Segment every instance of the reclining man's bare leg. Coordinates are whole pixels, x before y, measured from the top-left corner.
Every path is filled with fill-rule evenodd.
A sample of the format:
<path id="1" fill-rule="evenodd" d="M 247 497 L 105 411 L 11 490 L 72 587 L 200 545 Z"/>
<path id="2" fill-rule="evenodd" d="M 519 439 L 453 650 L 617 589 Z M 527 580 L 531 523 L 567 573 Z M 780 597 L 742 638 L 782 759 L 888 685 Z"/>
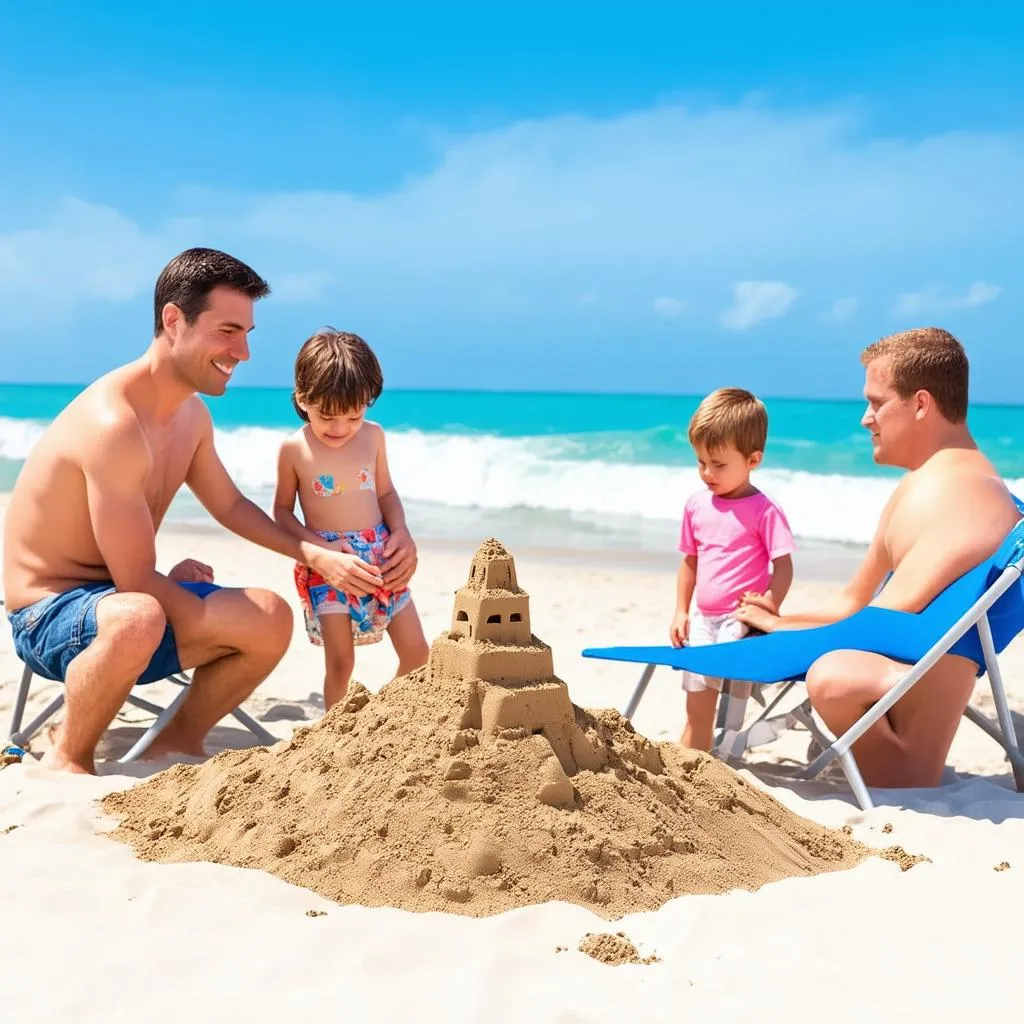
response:
<path id="1" fill-rule="evenodd" d="M 150 747 L 148 758 L 171 753 L 204 755 L 203 740 L 213 725 L 246 699 L 277 665 L 287 648 L 292 632 L 292 615 L 287 603 L 275 593 L 259 589 L 224 589 L 206 597 L 205 635 L 177 637 L 178 658 L 183 669 L 195 668 L 189 693 L 176 715 Z M 97 603 L 97 638 L 69 664 L 66 679 L 66 712 L 54 747 L 43 762 L 50 767 L 92 773 L 94 749 L 163 638 L 166 619 L 156 599 L 144 594 L 111 594 Z"/>
<path id="2" fill-rule="evenodd" d="M 955 655 L 945 656 L 851 747 L 866 784 L 875 787 L 928 787 L 940 784 L 946 757 L 963 712 L 974 688 L 976 667 L 971 660 Z M 848 729 L 906 674 L 910 666 L 878 654 L 840 649 L 817 660 L 807 674 L 807 687 L 811 702 L 834 735 L 840 736 Z"/>

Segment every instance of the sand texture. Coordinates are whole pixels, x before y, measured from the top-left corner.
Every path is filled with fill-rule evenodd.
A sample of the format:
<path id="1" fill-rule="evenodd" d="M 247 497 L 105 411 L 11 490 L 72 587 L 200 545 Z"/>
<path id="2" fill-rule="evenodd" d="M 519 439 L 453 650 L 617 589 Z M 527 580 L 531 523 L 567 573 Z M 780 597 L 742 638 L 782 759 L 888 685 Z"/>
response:
<path id="1" fill-rule="evenodd" d="M 116 822 L 98 802 L 160 773 L 167 761 L 122 766 L 113 761 L 135 741 L 150 718 L 126 709 L 102 740 L 99 778 L 68 777 L 44 770 L 33 759 L 0 769 L 0 900 L 8 938 L 0 964 L 4 1020 L 73 1021 L 79 1024 L 237 1020 L 327 1022 L 349 1017 L 385 1024 L 413 1021 L 657 1024 L 676 1019 L 793 1024 L 915 1018 L 965 1020 L 1018 1013 L 1015 979 L 1024 949 L 1017 908 L 1024 906 L 1024 806 L 997 745 L 967 722 L 957 732 L 943 785 L 929 790 L 872 790 L 877 808 L 860 812 L 840 777 L 806 783 L 793 777 L 808 748 L 808 734 L 796 724 L 756 751 L 738 777 L 803 819 L 839 831 L 880 853 L 891 846 L 927 858 L 904 872 L 902 855 L 868 856 L 855 866 L 709 895 L 685 895 L 609 922 L 610 908 L 555 900 L 476 917 L 462 904 L 441 913 L 412 913 L 387 906 L 341 905 L 268 872 L 203 861 L 168 863 L 138 859 L 132 847 L 108 837 Z M 529 594 L 534 630 L 550 647 L 555 678 L 565 679 L 571 702 L 586 708 L 624 708 L 639 671 L 635 667 L 581 659 L 580 648 L 607 643 L 664 643 L 674 598 L 674 566 L 605 553 L 517 551 L 517 566 Z M 287 657 L 245 706 L 283 742 L 265 757 L 277 759 L 297 730 L 317 730 L 324 654 L 308 643 L 299 618 Z M 269 586 L 293 601 L 290 562 L 216 530 L 167 529 L 157 539 L 162 568 L 190 556 L 214 566 L 219 583 Z M 420 540 L 420 567 L 412 585 L 428 637 L 451 631 L 454 596 L 479 537 L 457 547 Z M 677 674 L 659 669 L 634 719 L 635 730 L 659 744 L 676 740 L 684 718 Z M 385 692 L 397 660 L 386 641 L 357 653 L 357 676 L 373 692 Z M 0 724 L 9 718 L 20 669 L 6 629 L 0 631 Z M 1017 639 L 1001 659 L 1014 718 L 1024 712 L 1024 641 Z M 825 587 L 798 563 L 790 610 L 813 608 Z M 210 734 L 210 752 L 238 750 L 252 740 L 228 718 Z M 614 958 L 630 950 L 595 936 L 621 933 L 649 963 L 606 963 L 580 947 Z M 60 688 L 44 681 L 33 691 L 28 714 L 35 714 Z M 442 757 L 479 764 L 484 743 Z M 153 684 L 144 695 L 163 703 L 177 692 L 170 684 Z M 362 784 L 363 772 L 334 772 L 338 787 Z M 991 715 L 992 706 L 982 679 L 972 702 Z M 45 734 L 32 741 L 33 755 L 46 750 Z M 372 705 L 342 714 L 358 721 Z M 534 803 L 535 815 L 554 809 Z M 525 738 L 507 746 L 527 750 Z"/>

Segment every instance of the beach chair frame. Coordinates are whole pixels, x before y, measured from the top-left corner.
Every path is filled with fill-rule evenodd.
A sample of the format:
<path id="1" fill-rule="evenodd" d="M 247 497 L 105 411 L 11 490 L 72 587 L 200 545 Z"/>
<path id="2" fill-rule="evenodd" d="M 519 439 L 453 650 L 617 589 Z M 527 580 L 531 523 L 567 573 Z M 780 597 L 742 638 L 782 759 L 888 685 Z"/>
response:
<path id="1" fill-rule="evenodd" d="M 184 671 L 167 677 L 167 680 L 176 684 L 182 689 L 165 708 L 131 692 L 126 699 L 126 703 L 155 715 L 155 720 L 130 749 L 116 763 L 127 764 L 142 756 L 171 720 L 187 696 L 191 678 Z M 23 728 L 22 723 L 33 680 L 33 671 L 28 665 L 24 666 L 8 733 L 8 742 L 19 747 L 24 747 L 52 716 L 64 706 L 65 695 L 61 692 L 34 718 Z M 262 744 L 271 745 L 278 739 L 239 707 L 230 713 L 242 725 Z"/>
<path id="2" fill-rule="evenodd" d="M 812 779 L 837 759 L 858 803 L 866 811 L 874 806 L 851 749 L 852 745 L 891 708 L 973 627 L 977 627 L 997 717 L 995 722 L 973 707 L 967 706 L 963 715 L 998 743 L 1009 761 L 1017 791 L 1024 792 L 1024 757 L 1019 746 L 1010 711 L 988 616 L 989 609 L 1024 575 L 1024 557 L 1005 567 L 999 576 L 971 606 L 893 686 L 889 691 L 840 737 L 833 737 L 817 716 L 803 706 L 790 713 L 806 726 L 822 747 L 822 752 L 798 774 L 801 779 Z M 724 723 L 743 719 L 746 701 L 737 710 L 731 706 L 736 702 L 723 683 L 723 697 L 718 718 L 719 729 L 714 750 L 721 755 L 743 757 L 756 726 L 775 721 L 769 716 L 793 686 L 803 679 L 778 680 L 787 685 L 748 729 L 730 733 Z M 626 718 L 632 717 L 653 675 L 655 665 L 647 664 L 624 712 Z"/>

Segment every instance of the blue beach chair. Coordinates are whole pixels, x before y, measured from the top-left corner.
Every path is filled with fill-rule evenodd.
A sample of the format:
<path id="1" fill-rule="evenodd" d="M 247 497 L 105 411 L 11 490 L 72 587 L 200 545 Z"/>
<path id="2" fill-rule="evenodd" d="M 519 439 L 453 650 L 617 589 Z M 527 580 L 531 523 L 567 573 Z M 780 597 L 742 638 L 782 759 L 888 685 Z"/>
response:
<path id="1" fill-rule="evenodd" d="M 1002 746 L 1010 762 L 1017 790 L 1024 791 L 1024 755 L 1020 752 L 1003 684 L 997 656 L 1024 627 L 1024 523 L 1021 519 L 993 556 L 953 582 L 919 613 L 907 613 L 870 606 L 839 622 L 811 629 L 787 630 L 708 647 L 623 647 L 584 649 L 583 657 L 639 663 L 646 666 L 626 713 L 630 717 L 657 665 L 757 684 L 801 682 L 812 664 L 825 653 L 844 649 L 878 653 L 909 665 L 906 674 L 841 737 L 832 738 L 807 715 L 802 719 L 825 749 L 800 775 L 812 779 L 837 758 L 862 809 L 873 805 L 850 747 L 876 722 L 947 652 L 971 657 L 988 675 L 998 719 L 996 723 L 969 706 L 963 714 Z M 762 716 L 762 720 L 778 704 L 781 694 Z"/>

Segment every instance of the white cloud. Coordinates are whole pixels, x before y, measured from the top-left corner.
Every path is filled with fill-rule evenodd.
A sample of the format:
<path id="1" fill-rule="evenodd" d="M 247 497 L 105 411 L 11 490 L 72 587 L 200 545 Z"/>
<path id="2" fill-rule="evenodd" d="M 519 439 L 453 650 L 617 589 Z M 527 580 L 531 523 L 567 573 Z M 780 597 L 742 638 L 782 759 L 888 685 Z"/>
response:
<path id="1" fill-rule="evenodd" d="M 745 330 L 764 320 L 778 318 L 785 314 L 797 297 L 797 291 L 788 284 L 778 281 L 741 281 L 733 285 L 733 305 L 719 318 L 722 325 L 731 330 Z"/>
<path id="2" fill-rule="evenodd" d="M 478 330 L 514 304 L 516 316 L 548 319 L 572 309 L 565 296 L 594 295 L 620 327 L 650 308 L 652 281 L 674 279 L 706 294 L 743 275 L 741 267 L 762 266 L 816 294 L 884 287 L 898 271 L 934 280 L 951 258 L 1018 251 L 1024 236 L 1024 134 L 958 131 L 913 139 L 877 138 L 844 110 L 774 110 L 745 103 L 701 110 L 665 105 L 605 118 L 562 115 L 446 139 L 433 168 L 375 196 L 336 191 L 259 194 L 190 189 L 165 200 L 172 216 L 143 226 L 109 207 L 65 199 L 41 225 L 0 235 L 0 332 L 10 321 L 10 309 L 29 317 L 89 301 L 119 302 L 148 290 L 165 260 L 187 245 L 208 244 L 230 250 L 267 276 L 277 299 L 313 304 L 328 297 L 364 323 L 403 316 Z M 735 329 L 787 312 L 796 294 L 781 281 L 744 283 L 752 289 L 722 321 Z M 993 286 L 980 284 L 954 302 L 978 304 Z"/>
<path id="3" fill-rule="evenodd" d="M 896 315 L 909 316 L 931 313 L 941 313 L 959 309 L 973 308 L 994 301 L 1001 293 L 1001 287 L 985 282 L 980 281 L 972 283 L 963 295 L 945 294 L 940 287 L 934 285 L 917 292 L 904 293 L 899 296 L 894 311 Z"/>
<path id="4" fill-rule="evenodd" d="M 847 319 L 855 313 L 860 304 L 858 299 L 854 297 L 842 297 L 835 300 L 829 310 L 825 315 L 825 319 L 832 322 L 839 322 Z"/>
<path id="5" fill-rule="evenodd" d="M 685 309 L 685 302 L 676 298 L 668 297 L 659 297 L 654 300 L 653 305 L 654 312 L 660 317 L 667 320 L 677 319 Z"/>

